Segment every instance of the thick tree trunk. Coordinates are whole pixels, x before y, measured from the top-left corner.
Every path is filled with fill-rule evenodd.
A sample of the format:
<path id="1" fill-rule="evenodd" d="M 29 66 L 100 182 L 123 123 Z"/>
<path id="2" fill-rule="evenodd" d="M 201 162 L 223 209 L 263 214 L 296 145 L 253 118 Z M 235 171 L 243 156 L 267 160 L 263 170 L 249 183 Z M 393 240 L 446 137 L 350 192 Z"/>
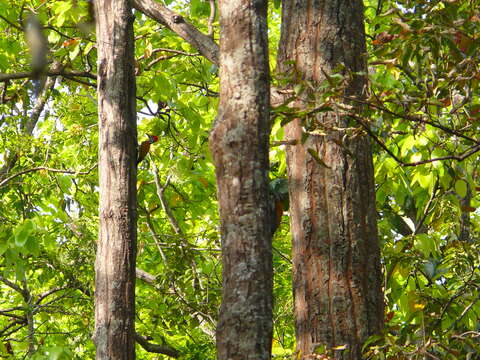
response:
<path id="1" fill-rule="evenodd" d="M 293 239 L 295 317 L 297 348 L 303 359 L 322 348 L 329 349 L 346 344 L 346 349 L 333 351 L 334 359 L 361 359 L 361 347 L 366 338 L 380 330 L 383 323 L 383 297 L 381 287 L 381 273 L 376 218 L 373 168 L 369 142 L 366 136 L 347 132 L 346 128 L 353 125 L 344 117 L 332 112 L 317 115 L 316 120 L 325 136 L 311 135 L 304 144 L 289 147 L 287 151 L 290 191 L 291 228 Z M 278 60 L 279 71 L 292 77 L 292 82 L 303 81 L 319 83 L 341 63 L 351 72 L 366 71 L 363 7 L 361 0 L 300 0 L 293 2 L 283 0 L 282 29 Z M 366 84 L 365 78 L 357 74 L 347 85 L 345 94 L 362 98 Z M 301 140 L 303 123 L 298 119 L 286 125 L 286 140 Z M 322 165 L 311 156 L 307 149 L 315 150 L 326 166 Z M 305 107 L 309 98 L 305 93 L 296 105 Z"/>
<path id="2" fill-rule="evenodd" d="M 135 359 L 134 336 L 134 313 L 136 222 L 136 143 L 137 145 L 134 63 L 133 18 L 130 1 L 126 0 L 110 0 L 108 1 L 95 1 L 97 25 L 98 69 L 99 155 L 99 174 L 100 196 L 99 219 L 100 223 L 96 262 L 95 319 L 95 334 L 94 339 L 97 350 L 97 359 Z"/>
<path id="3" fill-rule="evenodd" d="M 270 358 L 272 329 L 272 267 L 270 210 L 268 199 L 268 145 L 270 125 L 269 118 L 269 77 L 266 16 L 267 0 L 221 0 L 219 4 L 221 33 L 220 46 L 220 101 L 218 117 L 210 138 L 210 145 L 216 168 L 221 224 L 223 268 L 223 298 L 217 330 L 217 340 L 218 360 L 250 359 L 261 360 Z"/>

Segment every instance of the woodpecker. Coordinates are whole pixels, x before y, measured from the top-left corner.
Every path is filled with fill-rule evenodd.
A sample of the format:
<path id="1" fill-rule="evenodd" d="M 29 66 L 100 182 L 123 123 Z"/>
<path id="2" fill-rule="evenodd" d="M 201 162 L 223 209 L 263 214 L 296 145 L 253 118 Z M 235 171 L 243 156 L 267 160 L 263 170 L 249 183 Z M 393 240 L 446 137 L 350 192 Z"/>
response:
<path id="1" fill-rule="evenodd" d="M 149 139 L 144 141 L 139 145 L 138 152 L 138 157 L 136 163 L 137 165 L 145 158 L 149 151 L 151 144 L 152 144 L 158 141 L 158 136 L 152 135 L 147 134 L 148 138 Z"/>
<path id="2" fill-rule="evenodd" d="M 283 212 L 289 209 L 288 180 L 284 178 L 278 178 L 273 180 L 269 184 L 269 189 L 271 204 L 271 224 L 272 236 L 280 225 L 282 220 Z"/>

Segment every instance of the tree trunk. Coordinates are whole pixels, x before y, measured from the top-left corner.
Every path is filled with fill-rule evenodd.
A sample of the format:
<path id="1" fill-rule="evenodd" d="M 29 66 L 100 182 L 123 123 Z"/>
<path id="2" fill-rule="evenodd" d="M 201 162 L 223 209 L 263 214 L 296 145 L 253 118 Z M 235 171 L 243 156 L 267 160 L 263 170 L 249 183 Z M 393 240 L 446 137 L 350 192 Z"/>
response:
<path id="1" fill-rule="evenodd" d="M 373 167 L 368 136 L 343 130 L 353 125 L 346 118 L 333 111 L 315 116 L 318 128 L 327 135 L 311 135 L 304 144 L 288 147 L 287 152 L 290 192 L 291 229 L 293 237 L 295 319 L 297 348 L 302 358 L 326 348 L 334 359 L 361 359 L 361 347 L 366 338 L 380 330 L 383 323 L 383 297 L 381 287 L 381 272 L 376 217 Z M 291 82 L 319 83 L 341 63 L 351 72 L 366 72 L 366 55 L 363 18 L 363 6 L 361 0 L 297 0 L 283 1 L 281 38 L 278 59 L 278 68 L 281 73 L 292 77 Z M 366 87 L 366 78 L 358 74 L 349 79 L 345 70 L 347 82 L 345 95 L 362 98 Z M 299 118 L 285 126 L 286 140 L 301 140 L 304 123 Z M 297 106 L 306 107 L 311 94 L 305 93 L 297 102 Z M 308 149 L 315 151 L 324 164 L 312 157 Z M 345 350 L 331 350 L 346 345 Z"/>
<path id="2" fill-rule="evenodd" d="M 111 0 L 109 1 L 95 1 L 97 22 L 98 76 L 99 148 L 99 177 L 100 195 L 99 218 L 100 223 L 96 262 L 95 319 L 95 339 L 97 359 L 135 359 L 134 336 L 134 312 L 136 224 L 136 146 L 137 142 L 134 63 L 133 18 L 130 2 L 125 0 Z"/>
<path id="3" fill-rule="evenodd" d="M 223 268 L 223 297 L 217 330 L 217 340 L 218 360 L 250 359 L 261 360 L 270 358 L 272 330 L 272 267 L 270 210 L 268 191 L 268 146 L 270 126 L 269 117 L 269 77 L 266 14 L 267 0 L 221 0 L 219 4 L 221 33 L 220 44 L 220 102 L 218 116 L 210 137 L 210 145 L 216 168 L 221 223 Z"/>

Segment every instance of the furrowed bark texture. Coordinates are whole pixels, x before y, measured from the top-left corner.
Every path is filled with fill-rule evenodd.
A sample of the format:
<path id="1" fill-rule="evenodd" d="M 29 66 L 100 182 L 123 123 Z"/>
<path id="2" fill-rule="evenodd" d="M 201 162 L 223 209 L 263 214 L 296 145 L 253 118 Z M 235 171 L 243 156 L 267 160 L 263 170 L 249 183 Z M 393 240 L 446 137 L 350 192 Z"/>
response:
<path id="1" fill-rule="evenodd" d="M 97 21 L 98 73 L 99 153 L 99 175 L 100 197 L 99 216 L 100 226 L 95 267 L 96 273 L 95 308 L 95 333 L 96 359 L 135 359 L 134 336 L 134 313 L 136 222 L 136 146 L 137 142 L 136 125 L 133 29 L 133 17 L 129 0 L 107 0 L 95 1 Z"/>
<path id="2" fill-rule="evenodd" d="M 333 351 L 334 359 L 361 359 L 361 347 L 366 338 L 380 330 L 383 323 L 383 297 L 381 287 L 381 272 L 376 218 L 373 167 L 368 136 L 348 133 L 340 128 L 351 126 L 345 117 L 330 112 L 317 115 L 316 120 L 327 136 L 311 135 L 304 145 L 290 146 L 287 151 L 290 192 L 291 229 L 293 237 L 295 319 L 297 346 L 301 358 L 306 358 L 322 345 L 330 349 L 335 346 L 346 345 L 346 350 Z M 328 74 L 340 63 L 353 72 L 366 71 L 363 7 L 361 0 L 298 0 L 283 2 L 282 26 L 278 62 L 279 71 L 293 77 L 292 82 L 303 80 L 313 83 L 320 83 L 326 77 L 322 71 Z M 367 80 L 362 76 L 356 76 L 348 83 L 345 94 L 362 98 Z M 301 139 L 303 126 L 299 119 L 285 126 L 286 140 Z M 308 152 L 309 148 L 315 150 L 328 167 L 322 166 Z M 301 107 L 306 105 L 307 95 L 295 104 Z"/>
<path id="3" fill-rule="evenodd" d="M 268 190 L 268 145 L 270 125 L 269 118 L 269 78 L 266 15 L 267 0 L 221 0 L 219 4 L 221 33 L 220 44 L 220 102 L 218 116 L 210 137 L 210 145 L 216 168 L 221 224 L 223 272 L 223 297 L 217 330 L 217 342 L 218 360 L 250 359 L 261 360 L 270 358 L 272 330 L 272 264 L 270 212 Z"/>

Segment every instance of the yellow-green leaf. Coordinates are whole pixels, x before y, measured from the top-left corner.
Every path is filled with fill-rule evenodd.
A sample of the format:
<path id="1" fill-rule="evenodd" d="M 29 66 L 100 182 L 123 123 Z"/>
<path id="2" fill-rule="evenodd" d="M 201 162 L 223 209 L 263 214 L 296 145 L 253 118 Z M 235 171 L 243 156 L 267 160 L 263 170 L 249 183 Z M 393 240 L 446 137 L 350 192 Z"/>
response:
<path id="1" fill-rule="evenodd" d="M 465 180 L 460 179 L 455 182 L 455 190 L 458 195 L 462 197 L 465 197 L 467 193 L 467 184 Z"/>

